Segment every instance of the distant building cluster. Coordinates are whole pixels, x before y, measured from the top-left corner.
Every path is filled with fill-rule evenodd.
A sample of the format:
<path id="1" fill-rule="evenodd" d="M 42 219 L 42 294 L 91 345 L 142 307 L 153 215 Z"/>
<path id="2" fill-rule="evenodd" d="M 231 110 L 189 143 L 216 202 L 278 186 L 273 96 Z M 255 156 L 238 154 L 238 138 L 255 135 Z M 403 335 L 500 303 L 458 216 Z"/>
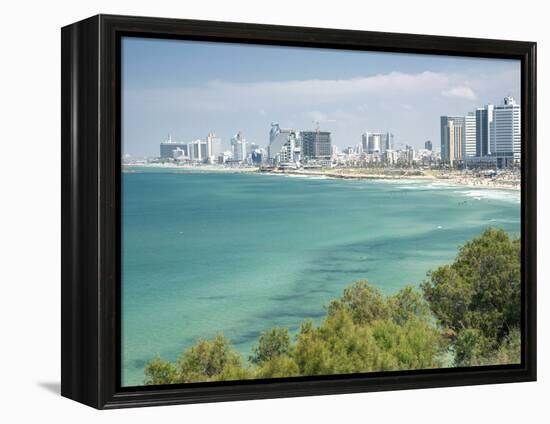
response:
<path id="1" fill-rule="evenodd" d="M 314 130 L 301 130 L 285 128 L 281 128 L 278 123 L 272 123 L 269 135 L 269 143 L 267 151 L 267 164 L 280 167 L 297 167 L 305 165 L 312 166 L 318 165 L 323 166 L 330 165 L 332 157 L 332 150 L 331 133 L 326 131 Z"/>
<path id="2" fill-rule="evenodd" d="M 310 168 L 348 166 L 368 167 L 377 165 L 384 166 L 396 166 L 433 165 L 439 161 L 439 152 L 432 151 L 431 141 L 426 142 L 426 149 L 416 150 L 411 146 L 406 145 L 396 149 L 394 142 L 394 135 L 390 132 L 365 132 L 361 137 L 361 141 L 355 148 L 349 147 L 341 151 L 332 142 L 330 131 L 321 131 L 317 122 L 317 128 L 313 130 L 302 130 L 282 127 L 275 122 L 271 124 L 267 149 L 262 148 L 257 144 L 246 140 L 243 133 L 239 130 L 230 140 L 230 149 L 223 151 L 221 138 L 210 132 L 206 138 L 187 142 L 174 141 L 171 137 L 166 141 L 160 142 L 160 160 L 171 160 L 181 163 L 200 163 L 221 164 L 233 166 L 250 165 L 283 168 Z"/>
<path id="3" fill-rule="evenodd" d="M 262 161 L 262 156 L 265 156 L 265 151 L 256 144 L 247 142 L 240 130 L 236 135 L 231 138 L 231 149 L 224 151 L 221 138 L 214 133 L 209 133 L 205 139 L 199 139 L 188 142 L 174 141 L 170 135 L 167 141 L 160 142 L 160 159 L 167 160 L 172 160 L 182 163 L 194 163 L 227 164 L 235 163 L 240 164 L 244 163 L 249 164 Z"/>
<path id="4" fill-rule="evenodd" d="M 463 167 L 470 167 L 505 168 L 514 166 L 519 164 L 521 159 L 521 114 L 520 105 L 511 97 L 506 97 L 501 105 L 489 104 L 463 116 L 441 116 L 440 120 L 441 134 L 441 155 L 442 163 L 452 168 Z"/>
<path id="5" fill-rule="evenodd" d="M 431 140 L 425 143 L 425 149 L 416 150 L 410 145 L 406 144 L 397 146 L 394 142 L 394 135 L 389 132 L 383 133 L 371 132 L 367 132 L 362 135 L 361 142 L 354 147 L 348 147 L 341 153 L 336 148 L 333 154 L 333 158 L 334 166 L 341 167 L 429 167 L 438 165 L 440 161 L 440 156 L 438 151 L 432 151 Z"/>
<path id="6" fill-rule="evenodd" d="M 228 149 L 224 149 L 222 139 L 212 132 L 204 139 L 199 139 L 188 142 L 174 141 L 171 137 L 160 143 L 160 160 L 194 164 L 217 164 L 231 166 L 258 166 L 282 168 L 353 167 L 410 167 L 433 168 L 506 168 L 518 165 L 521 159 L 521 140 L 520 107 L 512 97 L 506 97 L 501 105 L 488 104 L 464 115 L 446 115 L 440 117 L 441 143 L 440 150 L 435 149 L 431 140 L 425 140 L 423 149 L 415 149 L 407 143 L 396 144 L 394 134 L 390 131 L 365 131 L 354 147 L 347 147 L 341 151 L 332 142 L 331 131 L 321 131 L 318 120 L 315 129 L 282 128 L 277 122 L 272 122 L 266 149 L 255 143 L 247 141 L 242 131 L 238 131 L 229 141 Z"/>
<path id="7" fill-rule="evenodd" d="M 405 144 L 396 144 L 394 134 L 388 131 L 384 132 L 375 132 L 367 131 L 361 135 L 361 142 L 354 147 L 348 147 L 341 152 L 334 148 L 333 151 L 333 166 L 342 167 L 430 167 L 438 165 L 440 161 L 440 157 L 439 152 L 433 150 L 431 141 L 426 141 L 424 149 L 415 150 L 411 145 Z"/>
<path id="8" fill-rule="evenodd" d="M 261 163 L 266 152 L 255 143 L 246 141 L 242 132 L 240 131 L 231 138 L 231 150 L 228 155 L 218 158 L 218 163 L 222 164 L 226 163 L 245 164 Z"/>
<path id="9" fill-rule="evenodd" d="M 173 159 L 179 161 L 207 162 L 221 153 L 221 139 L 212 133 L 209 133 L 205 140 L 198 139 L 188 142 L 174 141 L 170 135 L 167 141 L 160 142 L 160 159 Z"/>

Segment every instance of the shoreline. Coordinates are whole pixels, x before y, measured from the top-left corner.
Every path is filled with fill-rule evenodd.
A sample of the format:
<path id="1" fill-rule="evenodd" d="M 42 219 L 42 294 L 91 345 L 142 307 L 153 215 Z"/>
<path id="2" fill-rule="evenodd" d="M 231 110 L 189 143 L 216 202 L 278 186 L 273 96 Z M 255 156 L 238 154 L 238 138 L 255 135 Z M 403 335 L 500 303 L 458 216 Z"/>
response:
<path id="1" fill-rule="evenodd" d="M 268 174 L 287 175 L 293 175 L 323 177 L 334 179 L 393 181 L 397 181 L 401 180 L 406 181 L 416 180 L 421 181 L 436 182 L 451 186 L 486 189 L 502 189 L 519 191 L 521 187 L 521 183 L 514 181 L 506 182 L 485 178 L 463 175 L 464 174 L 452 175 L 446 174 L 441 176 L 432 174 L 414 175 L 365 174 L 355 174 L 343 172 L 327 171 L 284 170 L 272 170 L 263 172 Z"/>
<path id="2" fill-rule="evenodd" d="M 309 177 L 324 177 L 328 179 L 361 180 L 386 181 L 418 181 L 435 182 L 450 186 L 483 189 L 499 189 L 519 191 L 522 184 L 516 180 L 504 180 L 497 177 L 493 178 L 470 175 L 462 173 L 439 173 L 440 171 L 426 173 L 425 171 L 412 171 L 420 173 L 412 175 L 403 174 L 375 173 L 358 173 L 356 169 L 344 170 L 346 169 L 332 170 L 302 170 L 288 169 L 284 170 L 274 169 L 264 170 L 259 167 L 223 167 L 212 165 L 190 166 L 184 166 L 172 164 L 124 164 L 122 172 L 133 173 L 132 168 L 148 168 L 167 169 L 186 172 L 223 173 L 253 173 L 271 175 L 291 175 Z"/>

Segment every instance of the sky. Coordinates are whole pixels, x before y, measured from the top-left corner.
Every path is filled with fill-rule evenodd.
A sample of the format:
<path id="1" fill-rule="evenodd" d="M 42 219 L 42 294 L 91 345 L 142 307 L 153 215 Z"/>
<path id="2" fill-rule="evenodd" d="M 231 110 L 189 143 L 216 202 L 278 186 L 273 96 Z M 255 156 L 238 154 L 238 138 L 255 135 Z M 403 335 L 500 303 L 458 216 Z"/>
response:
<path id="1" fill-rule="evenodd" d="M 123 153 L 134 157 L 159 156 L 159 143 L 170 136 L 177 141 L 189 141 L 205 138 L 210 131 L 216 133 L 228 149 L 230 138 L 240 130 L 248 141 L 267 147 L 271 122 L 278 122 L 283 129 L 314 130 L 318 122 L 321 130 L 331 131 L 332 143 L 341 148 L 358 145 L 364 132 L 393 132 L 397 146 L 407 144 L 420 148 L 430 139 L 438 149 L 440 144 L 439 125 L 441 115 L 463 115 L 488 103 L 499 104 L 509 94 L 520 102 L 520 61 L 514 60 L 304 48 L 125 37 L 122 41 L 122 87 Z"/>

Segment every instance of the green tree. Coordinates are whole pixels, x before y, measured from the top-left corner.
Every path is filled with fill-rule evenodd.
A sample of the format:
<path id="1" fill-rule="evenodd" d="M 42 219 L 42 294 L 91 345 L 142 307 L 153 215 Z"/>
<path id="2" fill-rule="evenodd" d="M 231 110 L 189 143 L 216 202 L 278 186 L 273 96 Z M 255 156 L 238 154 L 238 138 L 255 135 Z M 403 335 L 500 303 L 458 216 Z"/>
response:
<path id="1" fill-rule="evenodd" d="M 370 285 L 367 280 L 356 281 L 354 285 L 345 289 L 341 298 L 330 303 L 328 307 L 328 315 L 330 316 L 340 310 L 346 310 L 350 313 L 354 323 L 359 324 L 367 324 L 378 319 L 386 319 L 390 318 L 391 312 L 380 290 Z"/>
<path id="2" fill-rule="evenodd" d="M 243 367 L 240 363 L 237 365 L 226 365 L 221 373 L 216 375 L 211 379 L 214 381 L 228 381 L 243 380 L 255 378 L 254 371 L 253 369 L 247 367 Z"/>
<path id="3" fill-rule="evenodd" d="M 454 345 L 455 353 L 455 366 L 475 366 L 488 365 L 511 364 L 517 364 L 521 363 L 521 334 L 518 328 L 513 328 L 496 346 L 491 339 L 483 337 L 479 330 L 471 329 L 466 329 L 459 334 Z"/>
<path id="4" fill-rule="evenodd" d="M 519 328 L 513 328 L 503 340 L 498 348 L 487 360 L 483 365 L 510 364 L 521 364 L 521 333 Z"/>
<path id="5" fill-rule="evenodd" d="M 308 320 L 301 325 L 297 338 L 296 346 L 293 351 L 293 358 L 299 369 L 301 375 L 313 375 L 330 374 L 332 370 L 330 362 L 330 353 L 325 343 L 320 336 L 312 321 Z"/>
<path id="6" fill-rule="evenodd" d="M 254 349 L 252 354 L 249 359 L 251 362 L 257 365 L 261 365 L 265 362 L 269 361 L 275 357 L 279 356 L 288 355 L 290 348 L 290 336 L 287 328 L 281 327 L 276 327 L 262 333 L 259 338 L 258 344 Z"/>
<path id="7" fill-rule="evenodd" d="M 147 364 L 144 371 L 145 375 L 144 383 L 147 385 L 156 385 L 178 383 L 178 374 L 176 369 L 174 365 L 167 361 L 163 360 L 158 356 L 157 356 Z"/>
<path id="8" fill-rule="evenodd" d="M 406 370 L 434 368 L 443 366 L 442 358 L 445 347 L 439 332 L 431 323 L 416 319 L 400 325 L 391 320 L 375 322 L 372 327 L 373 336 L 380 351 L 378 358 L 372 369 L 381 371 L 392 370 Z"/>
<path id="9" fill-rule="evenodd" d="M 228 340 L 223 335 L 219 334 L 212 340 L 200 339 L 196 343 L 183 353 L 177 361 L 176 367 L 178 374 L 178 381 L 184 383 L 195 382 L 214 381 L 238 373 L 242 368 L 242 363 L 240 355 L 231 347 Z"/>
<path id="10" fill-rule="evenodd" d="M 298 335 L 297 342 L 293 352 L 294 359 L 300 370 L 300 375 L 318 375 L 427 368 L 440 367 L 443 346 L 439 332 L 431 323 L 417 319 L 401 324 L 397 323 L 391 319 L 374 320 L 366 324 L 358 324 L 353 321 L 352 311 L 342 308 L 335 309 L 317 329 L 310 323 L 303 325 Z"/>
<path id="11" fill-rule="evenodd" d="M 431 312 L 428 304 L 419 291 L 414 289 L 411 285 L 407 285 L 396 294 L 388 298 L 388 306 L 390 310 L 390 315 L 392 320 L 399 325 L 403 325 L 410 321 L 417 319 L 427 321 L 431 321 Z"/>
<path id="12" fill-rule="evenodd" d="M 466 328 L 459 332 L 454 343 L 455 363 L 456 366 L 474 366 L 481 365 L 485 358 L 491 355 L 494 350 L 492 340 L 484 336 L 480 330 L 471 328 Z"/>
<path id="13" fill-rule="evenodd" d="M 459 272 L 451 266 L 444 265 L 429 273 L 430 280 L 423 283 L 421 287 L 433 313 L 442 327 L 449 330 L 450 335 L 455 336 L 460 331 L 471 326 L 471 323 L 467 319 L 467 314 L 471 307 L 474 293 L 474 288 L 471 284 L 467 284 L 461 277 Z"/>
<path id="14" fill-rule="evenodd" d="M 519 327 L 520 321 L 521 276 L 520 259 L 520 239 L 511 239 L 503 229 L 488 229 L 479 237 L 465 243 L 460 249 L 455 261 L 450 265 L 440 267 L 429 274 L 429 280 L 421 284 L 424 295 L 439 323 L 447 332 L 455 343 L 455 351 L 456 363 L 460 365 L 482 362 L 484 358 L 491 357 L 512 330 Z"/>
<path id="15" fill-rule="evenodd" d="M 261 366 L 256 371 L 255 378 L 280 378 L 298 376 L 300 375 L 298 366 L 294 360 L 294 359 L 289 356 L 273 356 L 270 360 L 263 362 Z"/>

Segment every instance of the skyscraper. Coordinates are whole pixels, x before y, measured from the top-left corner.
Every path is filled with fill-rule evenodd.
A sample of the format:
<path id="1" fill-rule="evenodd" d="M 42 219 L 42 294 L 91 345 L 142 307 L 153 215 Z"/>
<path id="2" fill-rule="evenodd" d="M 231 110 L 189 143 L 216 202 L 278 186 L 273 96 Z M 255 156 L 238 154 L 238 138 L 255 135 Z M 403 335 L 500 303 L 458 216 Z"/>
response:
<path id="1" fill-rule="evenodd" d="M 370 135 L 369 133 L 367 148 L 368 153 L 380 153 L 381 149 L 382 134 L 378 133 L 371 133 Z"/>
<path id="2" fill-rule="evenodd" d="M 431 151 L 433 150 L 433 146 L 431 141 L 429 140 L 428 139 L 425 143 L 425 149 Z"/>
<path id="3" fill-rule="evenodd" d="M 441 116 L 441 157 L 443 161 L 448 163 L 452 167 L 456 166 L 456 161 L 463 161 L 463 155 L 465 139 L 465 117 L 461 116 Z"/>
<path id="4" fill-rule="evenodd" d="M 476 117 L 474 112 L 469 112 L 464 118 L 464 145 L 463 158 L 469 157 L 473 157 L 477 155 L 476 126 Z"/>
<path id="5" fill-rule="evenodd" d="M 331 133 L 326 131 L 304 131 L 300 133 L 302 138 L 302 156 L 308 159 L 321 159 L 330 160 L 332 152 L 331 141 Z"/>
<path id="6" fill-rule="evenodd" d="M 491 134 L 493 119 L 493 114 L 494 106 L 490 104 L 482 108 L 478 108 L 476 111 L 476 156 L 486 156 L 491 153 L 490 146 Z"/>
<path id="7" fill-rule="evenodd" d="M 237 131 L 239 132 L 231 138 L 231 149 L 233 161 L 241 162 L 247 159 L 246 141 L 241 131 Z"/>
<path id="8" fill-rule="evenodd" d="M 196 162 L 204 162 L 208 160 L 208 143 L 199 139 L 187 143 L 187 150 L 189 159 Z"/>
<path id="9" fill-rule="evenodd" d="M 492 128 L 490 142 L 491 154 L 497 157 L 500 166 L 510 166 L 515 163 L 519 163 L 521 159 L 521 126 L 520 107 L 512 97 L 505 97 L 502 105 L 494 106 Z"/>
<path id="10" fill-rule="evenodd" d="M 268 158 L 272 161 L 276 161 L 277 157 L 281 151 L 284 145 L 288 141 L 290 134 L 295 130 L 289 129 L 284 129 L 280 127 L 278 123 L 274 122 L 271 124 L 270 137 L 270 141 L 268 147 Z"/>
<path id="11" fill-rule="evenodd" d="M 381 135 L 381 151 L 382 153 L 386 151 L 387 150 L 393 150 L 394 141 L 394 137 L 393 133 L 389 132 Z"/>
<path id="12" fill-rule="evenodd" d="M 368 152 L 368 144 L 369 134 L 370 133 L 366 132 L 362 134 L 362 148 L 363 152 Z"/>
<path id="13" fill-rule="evenodd" d="M 268 147 L 268 157 L 270 162 L 276 164 L 283 162 L 298 162 L 301 160 L 302 140 L 301 133 L 297 130 L 286 128 L 281 128 L 278 123 L 271 123 L 270 138 L 270 143 Z"/>
<path id="14" fill-rule="evenodd" d="M 223 151 L 222 142 L 221 138 L 215 135 L 217 134 L 213 133 L 209 133 L 207 137 L 207 142 L 208 156 L 211 160 L 215 160 Z"/>

